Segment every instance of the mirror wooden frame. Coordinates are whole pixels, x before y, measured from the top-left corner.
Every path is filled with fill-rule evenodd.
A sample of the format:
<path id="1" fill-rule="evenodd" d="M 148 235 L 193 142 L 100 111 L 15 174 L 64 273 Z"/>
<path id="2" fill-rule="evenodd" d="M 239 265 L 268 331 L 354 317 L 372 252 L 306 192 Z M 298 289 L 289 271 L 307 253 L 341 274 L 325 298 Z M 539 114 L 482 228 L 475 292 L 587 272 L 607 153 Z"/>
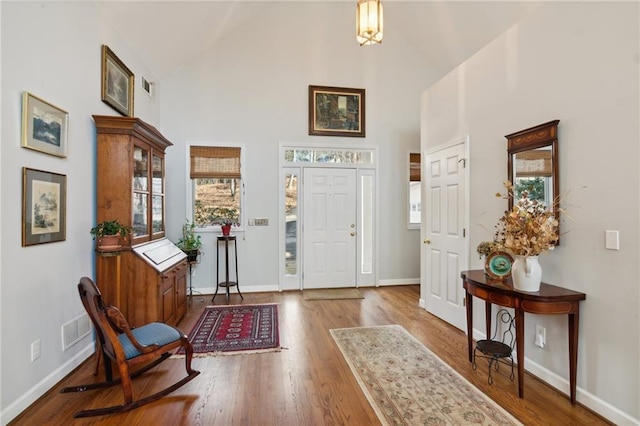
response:
<path id="1" fill-rule="evenodd" d="M 508 180 L 515 185 L 514 168 L 514 161 L 515 155 L 549 146 L 551 147 L 551 163 L 552 185 L 553 196 L 552 201 L 555 205 L 553 206 L 556 219 L 560 222 L 559 195 L 559 168 L 557 128 L 560 120 L 555 120 L 513 133 L 505 136 L 507 140 L 508 166 Z M 514 201 L 511 196 L 508 200 L 508 207 L 510 211 L 513 207 Z"/>

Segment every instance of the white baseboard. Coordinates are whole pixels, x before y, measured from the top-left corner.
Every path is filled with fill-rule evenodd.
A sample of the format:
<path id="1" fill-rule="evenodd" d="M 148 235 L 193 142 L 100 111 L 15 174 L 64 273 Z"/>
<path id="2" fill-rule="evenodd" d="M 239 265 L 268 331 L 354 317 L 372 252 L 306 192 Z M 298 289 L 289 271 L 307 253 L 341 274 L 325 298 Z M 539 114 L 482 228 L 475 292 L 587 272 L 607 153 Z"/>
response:
<path id="1" fill-rule="evenodd" d="M 280 291 L 280 290 L 277 284 L 276 285 L 266 286 L 248 286 L 240 285 L 240 292 L 244 294 L 245 293 L 272 292 L 276 292 Z M 194 295 L 205 295 L 212 296 L 215 294 L 216 288 L 214 287 L 202 287 L 193 289 Z M 237 295 L 238 291 L 235 286 L 230 288 L 230 295 Z M 221 287 L 218 291 L 218 296 L 226 294 L 226 289 Z"/>
<path id="2" fill-rule="evenodd" d="M 624 426 L 640 425 L 640 420 L 633 417 L 593 394 L 577 386 L 576 389 L 576 400 L 582 404 L 615 424 L 619 426 L 626 425 Z M 569 397 L 570 389 L 569 381 L 544 367 L 525 357 L 525 370 Z"/>
<path id="3" fill-rule="evenodd" d="M 50 374 L 5 408 L 0 414 L 0 423 L 4 426 L 16 417 L 43 395 L 57 384 L 72 371 L 94 353 L 95 349 L 95 344 L 93 341 L 72 358 Z"/>
<path id="4" fill-rule="evenodd" d="M 262 286 L 264 285 L 256 286 L 249 286 L 241 285 L 240 290 L 243 293 L 276 292 L 280 291 L 279 285 L 275 284 L 276 285 Z M 380 280 L 378 286 L 416 285 L 414 284 L 419 284 L 419 278 L 413 279 L 398 279 Z M 201 287 L 193 288 L 194 295 L 214 295 L 216 288 L 214 287 Z M 230 291 L 231 295 L 237 294 L 237 289 L 231 286 Z M 223 294 L 226 289 L 220 288 L 217 295 Z M 360 286 L 361 288 L 374 287 L 373 285 L 369 286 Z M 292 290 L 298 290 L 297 288 Z"/>
<path id="5" fill-rule="evenodd" d="M 413 285 L 421 283 L 419 278 L 410 278 L 408 279 L 392 279 L 380 280 L 379 282 L 379 286 L 385 286 L 406 285 Z"/>

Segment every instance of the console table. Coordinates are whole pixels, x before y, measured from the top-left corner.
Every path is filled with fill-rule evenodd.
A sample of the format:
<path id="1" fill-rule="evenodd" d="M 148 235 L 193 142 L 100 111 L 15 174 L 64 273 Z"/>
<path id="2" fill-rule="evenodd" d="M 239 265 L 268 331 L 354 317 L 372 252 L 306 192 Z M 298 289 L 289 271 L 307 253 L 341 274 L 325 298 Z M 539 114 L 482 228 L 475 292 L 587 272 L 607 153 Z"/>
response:
<path id="1" fill-rule="evenodd" d="M 514 308 L 515 313 L 517 361 L 519 397 L 524 397 L 524 313 L 545 314 L 568 314 L 568 320 L 570 397 L 572 405 L 576 403 L 576 377 L 578 347 L 579 302 L 586 299 L 586 294 L 548 284 L 542 283 L 539 292 L 522 292 L 514 289 L 510 278 L 505 281 L 491 279 L 481 270 L 462 271 L 461 276 L 465 293 L 469 361 L 472 362 L 473 348 L 473 305 L 472 301 L 473 295 L 485 301 L 485 310 L 487 337 L 491 334 L 491 309 L 492 303 L 502 306 Z"/>

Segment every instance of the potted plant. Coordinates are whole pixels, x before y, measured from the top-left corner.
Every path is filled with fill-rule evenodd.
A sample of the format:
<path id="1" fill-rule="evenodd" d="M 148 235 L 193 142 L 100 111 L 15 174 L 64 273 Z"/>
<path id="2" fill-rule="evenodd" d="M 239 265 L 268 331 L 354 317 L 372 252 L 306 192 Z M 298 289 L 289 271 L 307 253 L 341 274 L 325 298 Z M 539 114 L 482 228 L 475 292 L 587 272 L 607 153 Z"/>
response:
<path id="1" fill-rule="evenodd" d="M 199 235 L 195 235 L 196 223 L 191 222 L 187 219 L 185 223 L 182 228 L 182 236 L 176 245 L 179 248 L 187 254 L 187 262 L 196 262 L 199 252 L 199 250 L 202 245 L 201 236 Z"/>
<path id="2" fill-rule="evenodd" d="M 121 238 L 127 238 L 132 232 L 131 228 L 122 224 L 121 225 L 117 219 L 110 221 L 104 221 L 99 223 L 90 230 L 90 233 L 96 241 L 96 250 L 105 252 L 114 251 L 118 251 L 121 247 Z"/>
<path id="3" fill-rule="evenodd" d="M 220 225 L 221 227 L 222 234 L 226 236 L 230 233 L 231 226 L 239 226 L 239 216 L 238 209 L 234 208 L 220 207 L 216 207 L 211 210 L 210 220 L 213 225 Z"/>

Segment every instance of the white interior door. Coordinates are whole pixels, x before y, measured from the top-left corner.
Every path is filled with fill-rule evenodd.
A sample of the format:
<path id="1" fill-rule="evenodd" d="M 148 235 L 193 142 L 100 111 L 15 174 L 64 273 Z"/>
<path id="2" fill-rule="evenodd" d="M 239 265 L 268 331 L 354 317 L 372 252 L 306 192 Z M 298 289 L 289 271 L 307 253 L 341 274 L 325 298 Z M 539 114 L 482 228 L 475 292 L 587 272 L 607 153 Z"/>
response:
<path id="1" fill-rule="evenodd" d="M 303 288 L 321 288 L 356 287 L 356 170 L 339 168 L 312 168 L 308 167 L 304 169 L 303 210 Z"/>
<path id="2" fill-rule="evenodd" d="M 426 199 L 423 205 L 423 248 L 423 278 L 426 282 L 425 289 L 425 306 L 428 311 L 459 328 L 465 330 L 465 321 L 464 292 L 460 275 L 461 270 L 466 269 L 467 261 L 467 243 L 465 238 L 466 214 L 466 176 L 465 143 L 463 142 L 432 152 L 428 152 L 423 155 L 425 176 L 423 180 L 426 187 Z"/>

